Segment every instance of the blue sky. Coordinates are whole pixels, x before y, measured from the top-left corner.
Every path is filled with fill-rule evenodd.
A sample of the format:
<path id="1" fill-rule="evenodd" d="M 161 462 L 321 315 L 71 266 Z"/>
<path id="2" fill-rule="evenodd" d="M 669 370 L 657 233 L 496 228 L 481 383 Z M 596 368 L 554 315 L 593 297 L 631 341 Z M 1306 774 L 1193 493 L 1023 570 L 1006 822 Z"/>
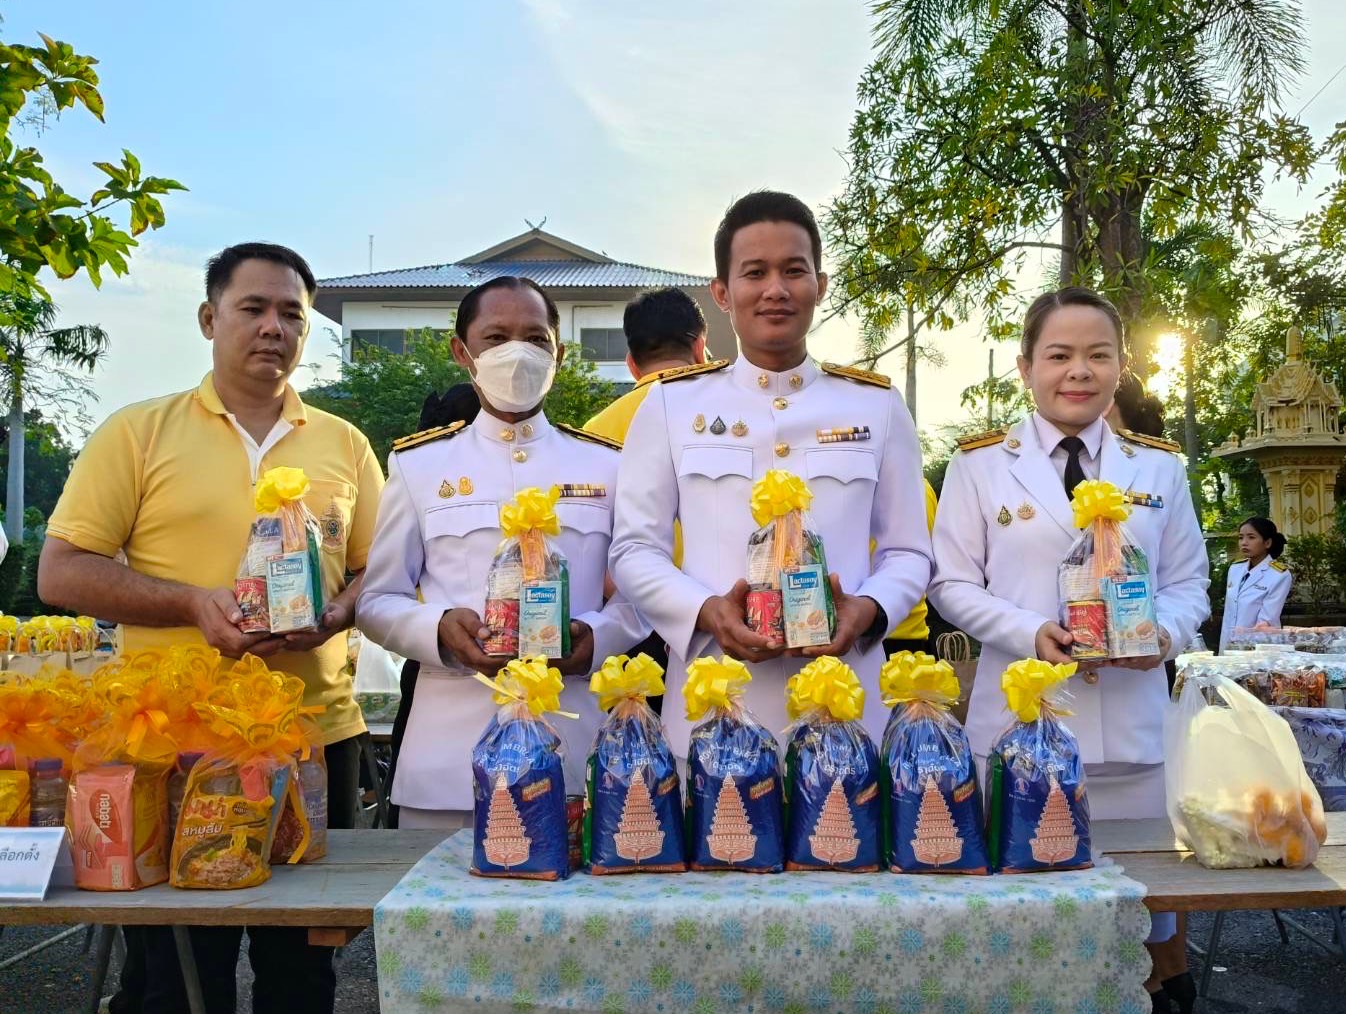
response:
<path id="1" fill-rule="evenodd" d="M 113 353 L 96 378 L 95 420 L 131 401 L 193 386 L 209 365 L 209 350 L 194 324 L 203 260 L 231 242 L 262 238 L 294 245 L 322 277 L 366 270 L 368 234 L 374 233 L 376 269 L 450 261 L 511 236 L 547 215 L 547 230 L 625 261 L 709 274 L 710 236 L 726 203 L 747 190 L 768 185 L 793 191 L 817 207 L 840 188 L 856 82 L 869 57 L 867 7 L 858 0 L 761 0 L 604 3 L 600 0 L 289 2 L 245 0 L 222 4 L 145 0 L 129 5 L 72 0 L 2 0 L 5 39 L 27 42 L 43 31 L 99 58 L 107 124 L 69 112 L 40 139 L 50 166 L 69 189 L 88 192 L 99 180 L 89 163 L 129 147 L 149 172 L 178 178 L 192 191 L 167 202 L 168 224 L 137 250 L 130 276 L 96 291 L 82 279 L 51 287 L 67 322 L 100 322 L 113 336 Z M 1341 65 L 1343 53 L 1324 41 L 1346 38 L 1346 6 L 1332 0 L 1308 0 L 1311 69 L 1291 94 L 1305 101 Z M 957 392 L 981 377 L 981 348 L 921 374 L 923 427 L 958 417 Z M 1320 137 L 1346 106 L 1345 73 L 1314 101 L 1305 119 Z M 853 329 L 837 321 L 816 339 L 822 354 L 845 358 L 853 345 Z M 1271 189 L 1272 204 L 1288 214 L 1300 213 L 1313 202 L 1283 186 Z M 330 369 L 330 348 L 318 320 L 305 361 Z M 965 349 L 976 337 L 957 333 L 941 340 L 947 351 Z"/>

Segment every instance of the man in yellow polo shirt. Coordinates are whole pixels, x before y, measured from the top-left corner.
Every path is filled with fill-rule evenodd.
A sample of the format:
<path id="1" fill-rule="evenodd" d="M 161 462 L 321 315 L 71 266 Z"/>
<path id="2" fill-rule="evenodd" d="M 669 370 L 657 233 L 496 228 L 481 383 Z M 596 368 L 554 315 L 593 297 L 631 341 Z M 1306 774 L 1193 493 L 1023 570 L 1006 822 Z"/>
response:
<path id="1" fill-rule="evenodd" d="M 306 681 L 305 704 L 318 705 L 329 775 L 329 826 L 354 826 L 362 720 L 344 664 L 354 605 L 372 537 L 383 476 L 366 437 L 344 420 L 305 406 L 288 381 L 301 359 L 317 282 L 304 259 L 286 247 L 253 243 L 228 248 L 209 262 L 198 325 L 212 348 L 213 369 L 196 389 L 129 406 L 115 413 L 93 434 L 78 457 L 48 526 L 39 569 L 39 595 L 48 603 L 125 624 L 125 651 L 175 644 L 208 642 L 233 659 L 249 651 Z M 278 635 L 242 633 L 233 583 L 254 516 L 253 486 L 260 474 L 275 466 L 302 467 L 312 484 L 304 499 L 322 526 L 321 568 L 326 605 L 317 632 Z M 332 1012 L 336 987 L 330 948 L 309 947 L 304 929 L 250 928 L 255 1012 Z M 133 943 L 113 1010 L 163 1014 L 188 1009 L 171 932 L 165 927 L 147 927 L 138 944 Z M 191 936 L 207 1010 L 234 1012 L 239 928 L 193 928 Z M 124 550 L 127 566 L 112 558 Z"/>

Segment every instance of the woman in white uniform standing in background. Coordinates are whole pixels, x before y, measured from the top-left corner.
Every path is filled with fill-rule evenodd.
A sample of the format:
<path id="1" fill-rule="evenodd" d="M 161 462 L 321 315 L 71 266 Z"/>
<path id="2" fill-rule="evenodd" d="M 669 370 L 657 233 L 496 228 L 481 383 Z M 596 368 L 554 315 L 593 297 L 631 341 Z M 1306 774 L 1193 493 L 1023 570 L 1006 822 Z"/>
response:
<path id="1" fill-rule="evenodd" d="M 1094 819 L 1165 817 L 1163 721 L 1169 702 L 1163 661 L 1186 644 L 1209 613 L 1207 557 L 1176 444 L 1124 431 L 1115 435 L 1104 420 L 1124 364 L 1122 320 L 1112 303 L 1089 289 L 1070 287 L 1038 297 L 1026 314 L 1018 366 L 1037 411 L 1008 429 L 963 440 L 947 469 L 933 533 L 935 577 L 928 595 L 943 617 L 980 641 L 982 648 L 968 712 L 967 732 L 981 769 L 994 739 L 1012 721 L 999 683 L 1002 672 L 1014 660 L 1034 656 L 1054 663 L 1069 662 L 1072 637 L 1060 624 L 1057 570 L 1078 535 L 1069 501 L 1076 484 L 1089 478 L 1106 480 L 1139 496 L 1127 528 L 1147 555 L 1153 577 L 1161 654 L 1106 663 L 1093 676 L 1080 672 L 1070 681 L 1072 717 L 1065 722 L 1078 739 L 1086 770 L 1090 810 Z M 1147 983 L 1156 1011 L 1190 1010 L 1195 995 L 1173 914 L 1155 914 L 1149 944 L 1155 969 Z"/>
<path id="2" fill-rule="evenodd" d="M 1228 570 L 1227 587 L 1219 646 L 1220 653 L 1226 652 L 1235 628 L 1281 627 L 1281 612 L 1292 587 L 1294 575 L 1279 559 L 1286 545 L 1286 538 L 1269 518 L 1251 517 L 1240 526 L 1238 536 L 1239 549 L 1244 559 L 1231 565 Z"/>

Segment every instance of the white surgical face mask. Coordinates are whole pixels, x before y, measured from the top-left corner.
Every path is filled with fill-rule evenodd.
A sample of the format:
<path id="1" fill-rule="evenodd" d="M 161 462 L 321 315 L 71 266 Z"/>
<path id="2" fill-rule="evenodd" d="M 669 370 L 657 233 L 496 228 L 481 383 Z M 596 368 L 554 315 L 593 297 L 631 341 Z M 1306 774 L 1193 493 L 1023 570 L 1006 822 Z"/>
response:
<path id="1" fill-rule="evenodd" d="M 488 402 L 497 409 L 508 412 L 520 412 L 537 406 L 551 388 L 557 364 L 553 350 L 542 348 L 530 342 L 510 340 L 489 349 L 472 360 L 477 370 L 473 378 Z"/>

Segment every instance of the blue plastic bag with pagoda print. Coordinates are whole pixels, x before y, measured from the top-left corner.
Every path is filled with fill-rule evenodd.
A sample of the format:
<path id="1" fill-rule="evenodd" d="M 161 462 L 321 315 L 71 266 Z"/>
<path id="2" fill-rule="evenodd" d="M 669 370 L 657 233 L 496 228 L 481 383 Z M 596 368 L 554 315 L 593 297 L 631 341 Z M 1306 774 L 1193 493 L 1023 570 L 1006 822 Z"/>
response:
<path id="1" fill-rule="evenodd" d="M 925 653 L 900 652 L 890 657 L 879 673 L 884 703 L 894 708 L 882 740 L 882 782 L 885 793 L 885 850 L 889 867 L 893 872 L 920 873 L 988 874 L 989 862 L 983 831 L 984 814 L 974 758 L 965 731 L 947 708 L 959 698 L 959 684 L 952 666 Z"/>
<path id="2" fill-rule="evenodd" d="M 809 663 L 787 682 L 787 712 L 794 723 L 786 733 L 786 870 L 878 871 L 881 860 L 881 809 L 878 750 L 861 724 L 865 694 L 856 673 L 834 656 L 823 656 Z"/>
<path id="3" fill-rule="evenodd" d="M 478 680 L 495 690 L 494 702 L 501 707 L 471 751 L 474 782 L 474 846 L 471 873 L 480 876 L 548 880 L 565 879 L 569 874 L 569 848 L 560 736 L 543 716 L 548 712 L 567 715 L 559 710 L 559 695 L 563 684 L 559 670 L 547 666 L 545 657 L 512 660 L 492 679 L 477 675 Z"/>
<path id="4" fill-rule="evenodd" d="M 584 854 L 590 872 L 594 875 L 635 872 L 682 872 L 686 870 L 680 785 L 674 757 L 664 737 L 660 720 L 647 703 L 650 696 L 664 694 L 663 670 L 652 658 L 642 653 L 631 659 L 624 655 L 608 658 L 589 682 L 607 716 L 599 729 L 588 760 L 583 841 Z"/>
<path id="5" fill-rule="evenodd" d="M 1035 658 L 1014 662 L 1001 677 L 1008 705 L 1016 720 L 995 742 L 988 757 L 988 839 L 994 868 L 1001 873 L 1080 869 L 1091 867 L 1090 819 L 1083 763 L 1076 738 L 1062 722 L 1063 696 L 1058 689 L 1075 671 L 1076 663 L 1054 665 Z"/>
<path id="6" fill-rule="evenodd" d="M 782 783 L 778 746 L 774 737 L 739 701 L 744 685 L 752 679 L 745 665 L 726 656 L 720 662 L 708 657 L 695 660 L 689 667 L 684 691 L 690 721 L 705 720 L 691 731 L 688 757 L 687 834 L 690 865 L 693 870 L 735 870 L 764 873 L 781 872 L 784 860 Z"/>

